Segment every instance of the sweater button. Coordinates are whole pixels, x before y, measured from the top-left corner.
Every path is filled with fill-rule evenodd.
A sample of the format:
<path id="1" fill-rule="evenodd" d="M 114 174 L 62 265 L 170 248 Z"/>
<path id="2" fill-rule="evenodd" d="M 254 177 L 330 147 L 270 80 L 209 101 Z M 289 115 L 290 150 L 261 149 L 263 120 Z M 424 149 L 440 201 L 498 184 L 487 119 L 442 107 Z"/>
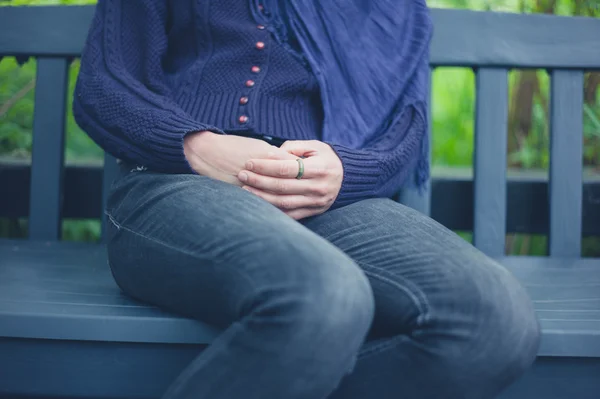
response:
<path id="1" fill-rule="evenodd" d="M 252 80 L 247 80 L 245 84 L 248 88 L 249 86 L 249 88 L 254 86 L 255 84 L 256 83 Z"/>
<path id="2" fill-rule="evenodd" d="M 248 103 L 249 99 L 248 97 L 244 96 L 240 98 L 239 103 L 242 105 L 246 105 Z"/>
<path id="3" fill-rule="evenodd" d="M 265 43 L 260 41 L 256 43 L 256 48 L 260 50 L 263 50 L 265 47 Z"/>
<path id="4" fill-rule="evenodd" d="M 240 124 L 244 124 L 248 122 L 249 117 L 245 115 L 241 115 L 238 120 Z"/>
<path id="5" fill-rule="evenodd" d="M 254 73 L 259 73 L 261 70 L 262 69 L 258 66 L 252 66 L 251 71 Z"/>
<path id="6" fill-rule="evenodd" d="M 265 26 L 263 25 L 257 25 L 257 28 L 260 30 L 264 30 L 265 28 Z"/>

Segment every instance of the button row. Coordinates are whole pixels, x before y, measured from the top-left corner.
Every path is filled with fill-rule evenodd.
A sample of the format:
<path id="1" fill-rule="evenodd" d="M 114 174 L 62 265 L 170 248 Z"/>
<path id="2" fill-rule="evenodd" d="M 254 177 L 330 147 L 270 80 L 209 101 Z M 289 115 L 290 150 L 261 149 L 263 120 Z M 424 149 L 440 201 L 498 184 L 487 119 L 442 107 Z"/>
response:
<path id="1" fill-rule="evenodd" d="M 244 124 L 248 122 L 249 118 L 247 115 L 242 115 L 238 117 L 239 124 Z M 255 48 L 259 50 L 264 50 L 265 46 L 265 42 L 259 41 L 255 43 Z M 239 105 L 246 105 L 249 101 L 249 97 L 244 96 L 239 99 Z M 245 82 L 245 87 L 251 88 L 255 86 L 255 80 L 250 79 Z M 255 65 L 251 67 L 251 73 L 257 74 L 261 72 L 261 68 Z M 266 27 L 263 25 L 257 25 L 257 29 L 261 30 L 265 30 Z M 262 6 L 260 6 L 260 7 L 262 11 Z"/>

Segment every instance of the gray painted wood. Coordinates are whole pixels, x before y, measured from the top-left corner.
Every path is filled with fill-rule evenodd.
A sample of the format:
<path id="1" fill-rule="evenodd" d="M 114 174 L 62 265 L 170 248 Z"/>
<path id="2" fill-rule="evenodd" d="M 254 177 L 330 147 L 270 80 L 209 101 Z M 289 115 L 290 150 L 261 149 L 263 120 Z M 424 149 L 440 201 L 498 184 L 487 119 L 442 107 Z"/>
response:
<path id="1" fill-rule="evenodd" d="M 89 341 L 188 344 L 209 344 L 220 331 L 209 325 L 164 312 L 123 295 L 113 280 L 107 262 L 105 246 L 68 243 L 6 242 L 0 242 L 0 337 Z M 600 263 L 595 259 L 558 259 L 543 257 L 501 257 L 497 260 L 510 270 L 528 291 L 539 317 L 543 332 L 540 354 L 544 356 L 577 357 L 600 357 Z"/>
<path id="2" fill-rule="evenodd" d="M 51 55 L 78 56 L 82 51 L 94 13 L 95 6 L 52 6 L 30 7 L 0 7 L 0 54 L 9 55 Z"/>
<path id="3" fill-rule="evenodd" d="M 204 323 L 161 311 L 152 306 L 134 301 L 121 293 L 112 276 L 107 261 L 106 249 L 103 245 L 70 243 L 14 242 L 0 240 L 0 337 L 12 337 L 72 340 L 103 341 L 153 343 L 198 344 L 211 342 L 217 336 L 218 330 Z"/>
<path id="4" fill-rule="evenodd" d="M 149 345 L 129 343 L 83 342 L 74 341 L 70 342 L 54 340 L 18 340 L 6 339 L 0 341 L 0 368 L 3 372 L 0 388 L 6 396 L 0 395 L 1 399 L 36 398 L 42 393 L 43 397 L 90 399 L 160 398 L 179 374 L 205 347 L 196 345 Z M 600 391 L 600 359 L 560 358 L 538 358 L 531 371 L 500 395 L 497 399 L 597 399 Z M 31 377 L 35 375 L 35 384 L 31 383 Z"/>
<path id="5" fill-rule="evenodd" d="M 113 182 L 118 176 L 119 167 L 115 158 L 109 154 L 105 152 L 103 172 L 102 197 L 102 207 L 101 211 L 102 219 L 102 239 L 105 243 L 106 239 L 106 228 L 107 218 L 104 214 L 104 210 L 106 209 L 107 201 L 111 186 Z"/>
<path id="6" fill-rule="evenodd" d="M 507 13 L 467 11 L 463 10 L 433 10 L 432 15 L 435 28 L 434 38 L 431 47 L 433 65 L 462 66 L 490 66 L 546 68 L 554 67 L 577 68 L 598 68 L 600 61 L 600 20 L 592 18 Z"/>
<path id="7" fill-rule="evenodd" d="M 568 357 L 572 356 L 583 357 L 600 357 L 600 288 L 600 262 L 596 259 L 529 257 L 508 256 L 499 259 L 501 264 L 511 271 L 526 289 L 534 305 L 543 333 L 539 354 L 545 356 Z M 594 333 L 578 335 L 584 331 L 599 331 Z"/>
<path id="8" fill-rule="evenodd" d="M 600 390 L 600 359 L 559 358 L 538 358 L 532 369 L 527 372 L 525 376 L 518 380 L 499 395 L 496 399 L 598 399 Z"/>
<path id="9" fill-rule="evenodd" d="M 51 57 L 38 59 L 36 80 L 32 156 L 29 222 L 29 238 L 36 240 L 56 240 L 60 238 L 62 181 L 63 173 L 64 137 L 66 110 L 66 98 L 68 82 L 68 62 L 65 58 Z"/>
<path id="10" fill-rule="evenodd" d="M 514 177 L 508 179 L 507 188 L 507 214 L 506 233 L 518 233 L 546 235 L 549 230 L 549 218 L 548 185 L 547 178 L 518 178 Z M 466 231 L 471 231 L 474 225 L 473 218 L 473 183 L 470 177 L 458 176 L 454 177 L 437 177 L 432 180 L 432 218 L 453 230 Z M 583 185 L 584 200 L 583 209 L 583 236 L 600 236 L 600 184 L 590 182 Z"/>
<path id="11" fill-rule="evenodd" d="M 500 256 L 504 254 L 506 227 L 506 169 L 507 145 L 508 91 L 508 73 L 506 69 L 482 68 L 477 71 L 476 117 L 474 167 L 474 229 L 473 242 L 475 246 L 490 256 Z"/>
<path id="12" fill-rule="evenodd" d="M 432 9 L 432 17 L 435 28 L 431 49 L 431 61 L 433 65 L 542 67 L 547 68 L 563 67 L 567 68 L 597 68 L 600 64 L 600 20 L 591 18 L 538 15 L 522 15 L 511 13 L 478 12 L 462 10 Z M 0 54 L 11 55 L 65 55 L 78 56 L 81 52 L 93 15 L 93 6 L 71 6 L 67 7 L 0 7 Z"/>
<path id="13" fill-rule="evenodd" d="M 431 212 L 431 181 L 429 181 L 421 193 L 413 189 L 403 189 L 399 194 L 399 202 L 429 216 Z M 431 166 L 431 156 L 433 144 L 432 125 L 432 105 L 431 98 L 433 68 L 429 70 L 429 105 L 427 133 L 429 142 L 429 153 L 428 158 Z"/>
<path id="14" fill-rule="evenodd" d="M 526 233 L 547 235 L 549 228 L 548 171 L 509 171 L 507 181 L 507 214 L 506 233 Z M 431 184 L 431 217 L 452 230 L 473 231 L 473 190 L 472 171 L 468 169 L 446 168 L 435 168 Z M 63 218 L 89 219 L 101 219 L 103 206 L 102 202 L 103 170 L 101 164 L 97 163 L 68 163 L 65 168 L 63 190 L 64 195 Z M 7 188 L 9 195 L 0 197 L 0 217 L 15 218 L 27 218 L 29 211 L 30 170 L 28 162 L 0 158 L 0 187 Z M 584 177 L 583 192 L 583 219 L 582 230 L 583 236 L 600 236 L 600 176 L 590 172 Z"/>
<path id="15" fill-rule="evenodd" d="M 2 373 L 0 380 L 0 399 L 46 399 L 50 398 L 71 399 L 156 399 L 162 397 L 167 389 L 190 362 L 201 353 L 205 346 L 201 345 L 173 345 L 80 341 L 0 339 L 0 369 Z"/>
<path id="16" fill-rule="evenodd" d="M 550 215 L 549 250 L 551 256 L 567 256 L 578 257 L 581 253 L 582 215 L 583 111 L 583 71 L 556 70 L 551 72 L 551 122 L 550 161 L 550 184 L 549 189 Z"/>

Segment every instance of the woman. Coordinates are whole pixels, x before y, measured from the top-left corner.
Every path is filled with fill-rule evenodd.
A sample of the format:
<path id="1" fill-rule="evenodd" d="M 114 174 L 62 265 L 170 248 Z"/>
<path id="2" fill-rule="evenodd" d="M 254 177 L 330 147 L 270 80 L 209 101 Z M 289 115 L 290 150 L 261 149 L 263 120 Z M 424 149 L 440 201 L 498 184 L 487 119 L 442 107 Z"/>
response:
<path id="1" fill-rule="evenodd" d="M 426 181 L 427 49 L 432 30 L 424 0 L 402 0 L 387 8 L 388 0 L 325 4 L 315 0 L 249 0 L 100 0 L 84 51 L 74 104 L 76 121 L 103 148 L 122 160 L 122 176 L 114 183 L 106 212 L 110 220 L 109 260 L 116 281 L 125 293 L 168 310 L 223 328 L 223 332 L 175 381 L 163 398 L 251 399 L 492 398 L 523 374 L 535 359 L 539 338 L 538 324 L 526 293 L 505 269 L 429 218 L 388 199 L 402 186 Z"/>

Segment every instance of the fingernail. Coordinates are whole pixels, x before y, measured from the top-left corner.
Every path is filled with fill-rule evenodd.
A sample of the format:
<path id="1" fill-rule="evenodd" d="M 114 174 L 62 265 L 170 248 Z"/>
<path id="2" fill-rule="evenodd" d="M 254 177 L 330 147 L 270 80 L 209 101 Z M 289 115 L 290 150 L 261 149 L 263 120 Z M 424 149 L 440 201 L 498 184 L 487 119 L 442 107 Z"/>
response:
<path id="1" fill-rule="evenodd" d="M 252 170 L 253 168 L 253 162 L 249 161 L 248 161 L 245 166 L 247 170 Z"/>
<path id="2" fill-rule="evenodd" d="M 251 192 L 250 188 L 246 186 L 243 186 L 242 188 L 247 191 L 250 192 Z"/>
<path id="3" fill-rule="evenodd" d="M 247 173 L 242 172 L 241 174 L 240 172 L 239 178 L 241 181 L 245 182 L 248 180 L 248 176 Z"/>

